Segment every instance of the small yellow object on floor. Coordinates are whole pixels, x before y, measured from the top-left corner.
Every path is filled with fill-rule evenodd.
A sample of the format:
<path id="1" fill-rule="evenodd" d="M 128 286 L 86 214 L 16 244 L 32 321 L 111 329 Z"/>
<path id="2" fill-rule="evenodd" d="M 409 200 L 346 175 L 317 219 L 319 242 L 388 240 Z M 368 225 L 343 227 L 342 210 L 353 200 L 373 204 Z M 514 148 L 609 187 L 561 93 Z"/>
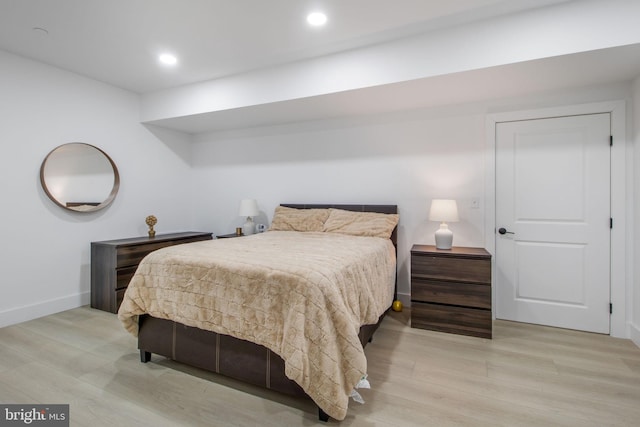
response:
<path id="1" fill-rule="evenodd" d="M 392 305 L 392 307 L 393 311 L 400 312 L 402 311 L 403 307 L 403 305 L 401 301 L 399 300 L 395 300 Z"/>

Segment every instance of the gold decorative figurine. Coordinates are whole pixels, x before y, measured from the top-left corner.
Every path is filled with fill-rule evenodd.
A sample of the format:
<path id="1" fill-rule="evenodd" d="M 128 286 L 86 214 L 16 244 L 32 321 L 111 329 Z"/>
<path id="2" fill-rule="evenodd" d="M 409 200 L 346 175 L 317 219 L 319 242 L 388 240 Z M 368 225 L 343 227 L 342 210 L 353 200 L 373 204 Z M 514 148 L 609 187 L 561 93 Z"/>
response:
<path id="1" fill-rule="evenodd" d="M 157 219 L 154 215 L 150 215 L 148 216 L 147 216 L 145 221 L 146 223 L 149 227 L 148 233 L 149 237 L 155 237 L 155 231 L 153 227 L 157 223 Z"/>

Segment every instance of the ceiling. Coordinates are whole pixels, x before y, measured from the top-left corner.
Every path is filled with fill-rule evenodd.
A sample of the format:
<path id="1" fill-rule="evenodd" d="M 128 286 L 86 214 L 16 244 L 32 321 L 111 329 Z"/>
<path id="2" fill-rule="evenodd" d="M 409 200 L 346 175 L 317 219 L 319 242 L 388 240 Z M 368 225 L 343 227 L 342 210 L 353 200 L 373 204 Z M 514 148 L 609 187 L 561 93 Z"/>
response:
<path id="1" fill-rule="evenodd" d="M 577 2 L 581 0 L 0 0 L 0 49 L 29 58 L 137 93 L 147 94 L 184 85 L 245 73 L 320 56 L 360 48 L 485 19 L 565 2 Z M 468 71 L 310 97 L 144 122 L 192 134 L 275 125 L 297 122 L 464 104 L 544 92 L 552 93 L 577 87 L 628 81 L 640 75 L 640 44 L 636 44 Z M 304 20 L 309 12 L 321 10 L 329 16 L 327 26 L 312 29 Z M 160 67 L 157 57 L 161 52 L 170 52 L 179 57 L 177 67 Z"/>
<path id="2" fill-rule="evenodd" d="M 145 93 L 226 76 L 405 37 L 436 29 L 561 2 L 566 0 L 183 0 L 0 0 L 0 49 L 30 58 L 138 93 Z M 323 10 L 328 16 L 328 24 L 322 28 L 310 28 L 305 21 L 306 14 L 315 10 Z M 179 62 L 173 69 L 159 66 L 156 57 L 166 50 L 178 56 Z"/>

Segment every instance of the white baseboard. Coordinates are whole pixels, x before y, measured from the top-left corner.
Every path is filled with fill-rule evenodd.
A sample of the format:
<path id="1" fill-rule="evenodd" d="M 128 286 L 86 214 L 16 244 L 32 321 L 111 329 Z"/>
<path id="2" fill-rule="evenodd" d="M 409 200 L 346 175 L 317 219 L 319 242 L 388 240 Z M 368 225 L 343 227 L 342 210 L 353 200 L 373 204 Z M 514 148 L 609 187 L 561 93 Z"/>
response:
<path id="1" fill-rule="evenodd" d="M 20 307 L 10 309 L 0 313 L 0 327 L 3 327 L 23 322 L 48 315 L 75 308 L 85 305 L 90 304 L 90 291 L 80 293 Z"/>
<path id="2" fill-rule="evenodd" d="M 632 341 L 636 344 L 636 346 L 640 347 L 640 328 L 632 323 L 630 326 L 630 337 Z"/>

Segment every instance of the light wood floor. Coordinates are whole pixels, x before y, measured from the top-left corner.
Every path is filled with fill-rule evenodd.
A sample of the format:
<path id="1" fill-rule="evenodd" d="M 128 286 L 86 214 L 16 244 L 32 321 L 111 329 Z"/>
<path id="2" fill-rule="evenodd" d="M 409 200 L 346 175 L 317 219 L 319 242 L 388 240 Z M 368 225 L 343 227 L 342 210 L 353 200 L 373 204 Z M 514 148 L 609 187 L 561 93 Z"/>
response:
<path id="1" fill-rule="evenodd" d="M 362 391 L 366 404 L 351 403 L 348 416 L 340 425 L 351 426 L 640 426 L 640 349 L 629 341 L 593 334 L 501 321 L 495 321 L 493 341 L 409 328 L 409 312 L 405 311 L 388 316 L 366 349 L 372 390 Z M 0 329 L 0 403 L 70 403 L 71 426 L 298 426 L 327 425 L 317 421 L 317 411 L 312 403 L 247 386 L 219 376 L 184 367 L 157 356 L 148 364 L 140 364 L 135 339 L 126 333 L 114 315 L 84 307 Z"/>

